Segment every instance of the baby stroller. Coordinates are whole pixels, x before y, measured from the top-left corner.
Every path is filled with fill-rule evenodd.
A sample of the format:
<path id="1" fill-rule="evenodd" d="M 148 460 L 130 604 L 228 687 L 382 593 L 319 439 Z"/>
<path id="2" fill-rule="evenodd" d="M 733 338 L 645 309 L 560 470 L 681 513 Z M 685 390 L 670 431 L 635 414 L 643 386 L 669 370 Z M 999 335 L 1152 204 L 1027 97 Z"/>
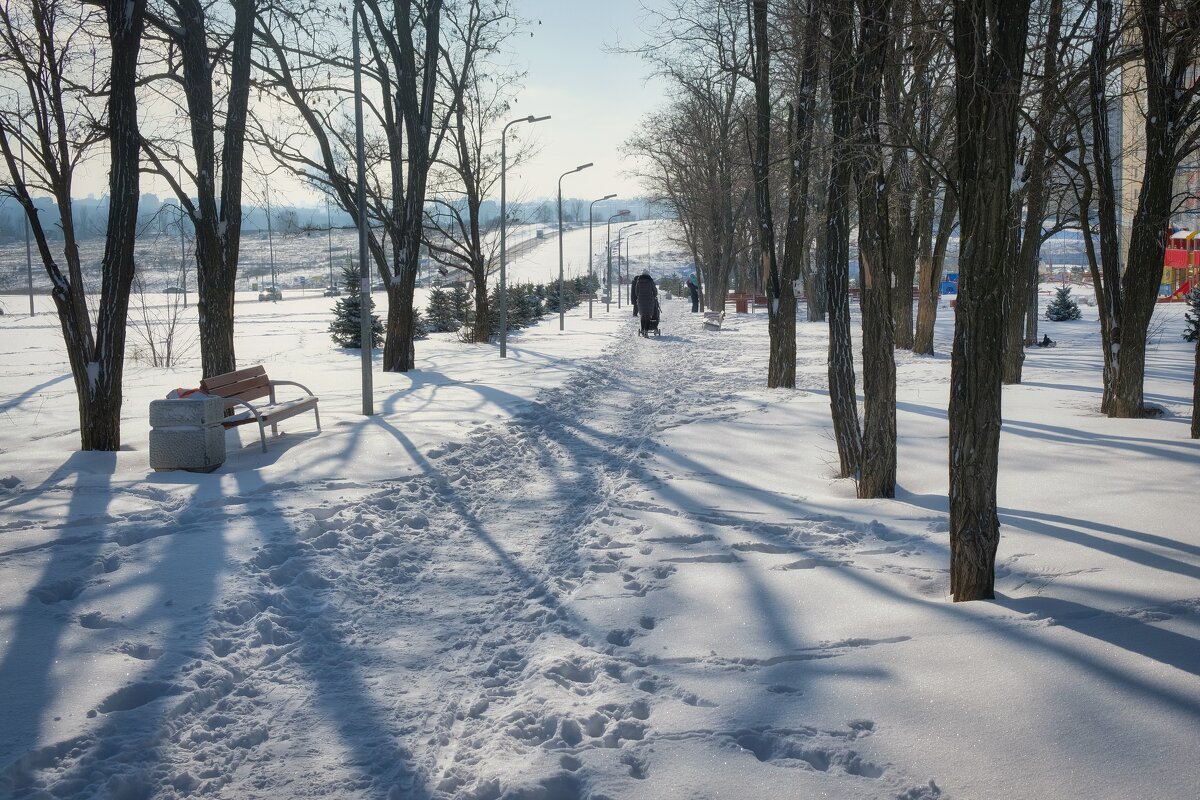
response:
<path id="1" fill-rule="evenodd" d="M 654 305 L 653 312 L 649 315 L 641 317 L 641 324 L 640 335 L 649 339 L 650 332 L 656 337 L 660 336 L 659 324 L 660 320 L 660 306 L 656 298 Z"/>

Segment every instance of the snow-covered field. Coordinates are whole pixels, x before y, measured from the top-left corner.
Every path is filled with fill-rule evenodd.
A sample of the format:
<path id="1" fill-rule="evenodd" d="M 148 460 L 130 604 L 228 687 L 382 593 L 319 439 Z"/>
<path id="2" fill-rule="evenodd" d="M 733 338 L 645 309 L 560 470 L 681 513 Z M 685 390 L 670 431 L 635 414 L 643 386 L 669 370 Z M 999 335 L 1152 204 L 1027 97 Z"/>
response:
<path id="1" fill-rule="evenodd" d="M 174 387 L 196 385 L 195 370 L 129 366 L 122 452 L 78 454 L 74 399 L 53 316 L 15 316 L 22 299 L 9 297 L 0 330 L 0 797 L 439 798 L 541 800 L 648 798 L 1194 798 L 1200 781 L 1200 533 L 1194 519 L 1200 449 L 1187 435 L 1192 369 L 1179 306 L 1159 308 L 1146 392 L 1165 417 L 1123 422 L 1098 415 L 1099 364 L 1094 307 L 1077 323 L 1042 323 L 1058 347 L 1029 352 L 1024 385 L 1006 388 L 1000 486 L 1002 534 L 996 602 L 952 605 L 947 594 L 946 421 L 950 311 L 943 311 L 935 359 L 899 355 L 900 488 L 896 501 L 856 501 L 851 483 L 835 480 L 825 380 L 825 326 L 800 324 L 800 390 L 765 390 L 766 316 L 731 314 L 721 332 L 704 332 L 684 301 L 665 302 L 661 339 L 641 340 L 627 315 L 583 308 L 513 336 L 504 362 L 494 346 L 465 345 L 446 334 L 418 344 L 418 369 L 405 375 L 375 373 L 375 417 L 359 415 L 358 353 L 332 350 L 326 332 L 332 300 L 288 293 L 280 304 L 239 301 L 239 361 L 309 385 L 321 396 L 322 434 L 307 416 L 290 419 L 264 455 L 248 430 L 229 434 L 230 458 L 214 474 L 152 473 L 147 465 L 146 403 Z M 557 269 L 557 240 L 547 240 L 514 275 Z M 569 234 L 563 245 L 586 253 L 586 229 Z"/>

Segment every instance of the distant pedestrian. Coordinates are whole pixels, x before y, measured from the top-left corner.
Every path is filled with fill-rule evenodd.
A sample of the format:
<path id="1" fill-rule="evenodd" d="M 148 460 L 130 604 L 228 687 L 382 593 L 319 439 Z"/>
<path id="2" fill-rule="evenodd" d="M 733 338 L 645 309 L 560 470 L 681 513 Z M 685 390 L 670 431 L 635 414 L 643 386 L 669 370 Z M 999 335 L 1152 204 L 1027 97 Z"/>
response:
<path id="1" fill-rule="evenodd" d="M 640 315 L 640 335 L 644 337 L 652 330 L 656 331 L 659 319 L 659 308 L 656 284 L 647 269 L 637 276 L 631 286 L 631 302 L 634 306 L 634 314 Z"/>
<path id="2" fill-rule="evenodd" d="M 691 275 L 688 279 L 686 285 L 691 297 L 692 307 L 691 312 L 695 313 L 699 312 L 699 287 L 695 275 Z"/>
<path id="3" fill-rule="evenodd" d="M 629 290 L 629 303 L 632 310 L 632 315 L 636 316 L 639 314 L 638 305 L 638 287 L 643 278 L 650 278 L 648 270 L 643 270 L 643 272 L 633 277 Z"/>

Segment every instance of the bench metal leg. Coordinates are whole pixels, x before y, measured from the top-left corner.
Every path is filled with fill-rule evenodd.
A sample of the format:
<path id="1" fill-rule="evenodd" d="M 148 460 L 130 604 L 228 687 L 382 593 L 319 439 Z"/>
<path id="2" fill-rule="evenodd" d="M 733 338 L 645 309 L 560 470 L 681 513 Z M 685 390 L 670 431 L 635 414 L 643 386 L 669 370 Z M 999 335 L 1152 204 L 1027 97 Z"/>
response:
<path id="1" fill-rule="evenodd" d="M 265 426 L 260 423 L 260 439 L 263 453 L 267 453 L 267 446 L 265 434 Z"/>
<path id="2" fill-rule="evenodd" d="M 314 406 L 313 408 L 316 421 L 316 425 L 318 432 L 321 432 L 321 426 L 318 407 Z"/>

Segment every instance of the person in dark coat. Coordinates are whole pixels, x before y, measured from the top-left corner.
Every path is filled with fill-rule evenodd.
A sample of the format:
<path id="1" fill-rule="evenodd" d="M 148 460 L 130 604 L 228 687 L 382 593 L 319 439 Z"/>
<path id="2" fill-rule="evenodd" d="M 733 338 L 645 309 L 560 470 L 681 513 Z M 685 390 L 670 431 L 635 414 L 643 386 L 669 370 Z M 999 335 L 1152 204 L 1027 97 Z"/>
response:
<path id="1" fill-rule="evenodd" d="M 690 294 L 692 305 L 691 312 L 696 314 L 699 310 L 699 288 L 695 276 L 691 275 L 686 282 L 686 286 Z"/>
<path id="2" fill-rule="evenodd" d="M 639 314 L 641 327 L 641 335 L 645 336 L 657 321 L 658 313 L 657 287 L 648 270 L 644 270 L 631 284 L 631 302 L 634 307 L 634 313 Z"/>

